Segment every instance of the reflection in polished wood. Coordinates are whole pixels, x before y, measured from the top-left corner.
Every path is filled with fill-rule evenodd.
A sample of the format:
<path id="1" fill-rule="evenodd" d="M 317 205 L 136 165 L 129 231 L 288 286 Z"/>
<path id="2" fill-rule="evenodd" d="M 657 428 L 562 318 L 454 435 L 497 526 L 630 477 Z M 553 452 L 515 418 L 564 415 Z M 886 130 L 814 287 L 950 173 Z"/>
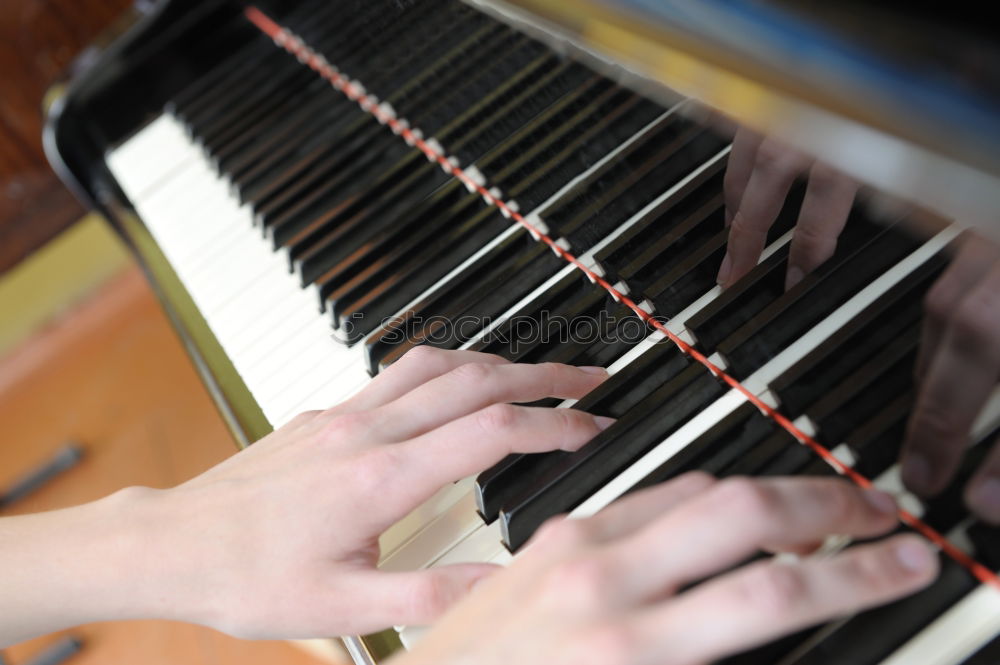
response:
<path id="1" fill-rule="evenodd" d="M 60 78 L 73 59 L 97 38 L 99 34 L 131 5 L 130 0 L 0 0 L 0 273 L 43 244 L 82 215 L 82 210 L 49 169 L 42 150 L 43 100 L 49 87 Z"/>

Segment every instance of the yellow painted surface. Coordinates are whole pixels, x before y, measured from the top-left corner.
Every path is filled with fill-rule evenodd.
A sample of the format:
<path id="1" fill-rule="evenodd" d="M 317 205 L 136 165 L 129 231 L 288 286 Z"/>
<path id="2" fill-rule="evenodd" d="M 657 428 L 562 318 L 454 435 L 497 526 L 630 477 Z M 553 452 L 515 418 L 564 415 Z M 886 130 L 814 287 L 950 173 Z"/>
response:
<path id="1" fill-rule="evenodd" d="M 0 355 L 5 354 L 53 318 L 92 293 L 98 287 L 132 263 L 125 247 L 104 220 L 92 213 L 64 232 L 43 248 L 0 278 Z"/>

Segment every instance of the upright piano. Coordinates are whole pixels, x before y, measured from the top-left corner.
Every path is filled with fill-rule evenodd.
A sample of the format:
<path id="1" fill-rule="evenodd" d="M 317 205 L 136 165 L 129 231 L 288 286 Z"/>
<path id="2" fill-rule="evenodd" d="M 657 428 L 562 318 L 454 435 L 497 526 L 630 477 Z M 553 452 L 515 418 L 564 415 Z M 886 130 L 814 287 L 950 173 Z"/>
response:
<path id="1" fill-rule="evenodd" d="M 509 562 L 542 521 L 556 514 L 589 515 L 628 492 L 697 468 L 724 475 L 846 474 L 894 492 L 914 519 L 899 527 L 929 537 L 941 551 L 942 575 L 930 588 L 910 598 L 805 631 L 731 659 L 727 663 L 935 665 L 1000 663 L 1000 530 L 978 520 L 963 507 L 960 488 L 998 433 L 1000 402 L 992 399 L 971 435 L 970 448 L 954 486 L 923 502 L 903 489 L 896 460 L 914 398 L 913 371 L 925 292 L 949 262 L 949 248 L 963 226 L 997 235 L 1000 206 L 1000 105 L 989 66 L 1000 58 L 975 16 L 895 10 L 887 4 L 619 0 L 171 0 L 137 6 L 129 28 L 91 54 L 51 109 L 45 139 L 51 162 L 73 190 L 110 220 L 139 258 L 239 444 L 248 445 L 304 410 L 328 407 L 349 396 L 407 351 L 422 344 L 496 352 L 518 362 L 554 361 L 608 367 L 613 377 L 579 402 L 550 405 L 617 417 L 618 422 L 577 452 L 512 457 L 475 478 L 458 479 L 382 536 L 382 568 L 404 570 L 467 561 Z M 752 272 L 726 291 L 715 285 L 727 238 L 723 187 L 735 127 L 745 125 L 828 163 L 863 184 L 833 258 L 786 292 L 784 276 L 804 184 L 793 186 Z M 359 663 L 373 663 L 419 640 L 422 628 L 409 626 L 344 640 Z M 944 35 L 961 48 L 930 48 Z"/>

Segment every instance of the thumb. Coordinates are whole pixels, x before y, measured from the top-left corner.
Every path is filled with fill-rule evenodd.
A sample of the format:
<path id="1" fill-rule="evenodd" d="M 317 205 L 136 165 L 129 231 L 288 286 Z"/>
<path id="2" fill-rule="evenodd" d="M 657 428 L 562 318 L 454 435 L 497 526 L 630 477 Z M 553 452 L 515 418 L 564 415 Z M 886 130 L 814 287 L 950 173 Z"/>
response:
<path id="1" fill-rule="evenodd" d="M 370 620 L 372 630 L 381 630 L 391 626 L 425 626 L 431 624 L 454 604 L 460 600 L 482 579 L 502 568 L 492 564 L 456 564 L 412 572 L 388 572 L 372 571 L 370 579 L 362 584 L 372 613 Z"/>

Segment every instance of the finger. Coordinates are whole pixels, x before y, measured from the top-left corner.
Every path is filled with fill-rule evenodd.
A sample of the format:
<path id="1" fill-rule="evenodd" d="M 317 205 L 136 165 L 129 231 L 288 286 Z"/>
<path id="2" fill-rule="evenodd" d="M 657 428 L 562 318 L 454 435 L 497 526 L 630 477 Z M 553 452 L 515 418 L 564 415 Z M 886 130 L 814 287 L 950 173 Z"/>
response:
<path id="1" fill-rule="evenodd" d="M 994 525 L 1000 525 L 1000 445 L 994 444 L 994 447 L 967 486 L 965 497 L 966 503 L 972 510 L 984 520 Z"/>
<path id="2" fill-rule="evenodd" d="M 757 263 L 765 245 L 767 234 L 782 208 L 795 177 L 808 167 L 808 161 L 798 153 L 772 140 L 763 141 L 758 149 L 753 171 L 732 222 L 727 253 L 718 276 L 718 282 L 724 287 L 730 286 L 750 271 Z"/>
<path id="3" fill-rule="evenodd" d="M 1000 346 L 996 337 L 1000 331 L 1000 265 L 998 265 L 960 302 L 948 323 L 919 392 L 913 415 L 909 424 L 902 456 L 902 478 L 907 487 L 919 495 L 932 495 L 942 490 L 956 470 L 968 442 L 969 432 L 976 417 L 990 395 L 1000 371 Z"/>
<path id="4" fill-rule="evenodd" d="M 606 543 L 629 535 L 655 519 L 659 518 L 691 498 L 711 487 L 717 481 L 708 474 L 695 472 L 686 474 L 666 483 L 627 496 L 614 502 L 594 516 L 584 519 L 571 519 L 564 516 L 553 518 L 540 527 L 523 553 L 540 551 L 545 557 L 560 552 L 578 553 L 588 546 Z"/>
<path id="5" fill-rule="evenodd" d="M 465 597 L 475 585 L 502 568 L 491 564 L 457 564 L 412 572 L 398 572 L 362 571 L 350 577 L 350 583 L 357 587 L 352 597 L 365 600 L 352 606 L 351 613 L 358 625 L 352 632 L 359 634 L 375 633 L 393 625 L 428 626 L 458 601 Z"/>
<path id="6" fill-rule="evenodd" d="M 726 227 L 730 226 L 742 199 L 748 182 L 752 174 L 758 148 L 762 140 L 762 135 L 745 128 L 741 128 L 735 133 L 724 179 L 724 194 L 726 210 L 725 217 Z"/>
<path id="7" fill-rule="evenodd" d="M 987 274 L 1000 257 L 1000 250 L 989 241 L 974 233 L 964 233 L 956 243 L 957 251 L 949 266 L 928 292 L 925 301 L 925 313 L 921 336 L 921 342 L 915 374 L 921 379 L 925 378 L 934 354 L 940 344 L 940 340 L 946 326 L 964 295 L 970 292 Z"/>
<path id="8" fill-rule="evenodd" d="M 762 563 L 749 566 L 706 583 L 664 604 L 642 612 L 634 619 L 635 636 L 642 652 L 651 657 L 638 659 L 643 662 L 659 662 L 652 655 L 670 653 L 672 663 L 712 662 L 727 655 L 746 650 L 802 628 L 895 600 L 915 592 L 929 584 L 936 577 L 938 560 L 928 546 L 915 536 L 900 536 L 872 545 L 857 547 L 829 559 L 811 559 L 796 564 Z"/>
<path id="9" fill-rule="evenodd" d="M 808 185 L 790 247 L 788 271 L 786 281 L 786 290 L 794 286 L 807 274 L 823 263 L 835 253 L 838 238 L 845 226 L 858 188 L 856 183 L 836 170 L 817 163 L 810 171 Z"/>
<path id="10" fill-rule="evenodd" d="M 532 364 L 493 364 L 468 362 L 421 385 L 395 400 L 375 410 L 374 419 L 381 439 L 387 441 L 401 441 L 415 437 L 462 417 L 498 403 L 517 402 L 530 402 L 549 397 L 568 399 L 581 397 L 600 385 L 609 376 L 603 368 L 579 368 L 556 363 Z"/>
<path id="11" fill-rule="evenodd" d="M 699 472 L 691 472 L 652 488 L 628 495 L 612 504 L 587 521 L 593 522 L 593 528 L 600 542 L 606 542 L 627 536 L 668 513 L 692 498 L 701 494 L 715 485 L 717 481 L 710 475 Z"/>
<path id="12" fill-rule="evenodd" d="M 497 404 L 446 424 L 441 427 L 403 443 L 379 449 L 394 459 L 393 482 L 386 489 L 385 500 L 380 503 L 393 513 L 411 510 L 446 484 L 480 472 L 513 453 L 537 453 L 560 449 L 575 450 L 612 424 L 613 420 L 572 409 L 553 409 Z"/>
<path id="13" fill-rule="evenodd" d="M 623 593 L 639 598 L 654 598 L 737 564 L 763 549 L 785 550 L 811 544 L 832 534 L 868 537 L 883 534 L 896 524 L 896 506 L 890 496 L 881 492 L 863 491 L 840 479 L 782 478 L 756 481 L 745 478 L 734 478 L 721 482 L 628 539 L 615 546 L 622 571 L 629 571 L 622 583 Z"/>
<path id="14" fill-rule="evenodd" d="M 421 385 L 468 363 L 491 365 L 510 364 L 510 361 L 495 355 L 469 351 L 448 351 L 423 345 L 416 347 L 407 353 L 398 361 L 382 372 L 359 393 L 343 403 L 328 411 L 333 415 L 340 415 L 373 409 L 395 400 Z"/>

